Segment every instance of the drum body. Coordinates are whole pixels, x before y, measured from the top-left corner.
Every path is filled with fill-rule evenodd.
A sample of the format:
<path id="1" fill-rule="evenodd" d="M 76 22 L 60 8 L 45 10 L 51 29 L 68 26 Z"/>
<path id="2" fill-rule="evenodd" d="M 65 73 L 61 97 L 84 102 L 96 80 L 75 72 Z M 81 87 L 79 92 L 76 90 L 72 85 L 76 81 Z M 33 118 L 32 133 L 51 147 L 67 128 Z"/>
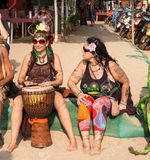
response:
<path id="1" fill-rule="evenodd" d="M 48 124 L 48 120 L 47 118 L 49 114 L 50 114 L 53 107 L 54 101 L 54 88 L 50 86 L 48 87 L 33 86 L 31 87 L 26 87 L 22 88 L 22 95 L 24 102 L 24 107 L 27 114 L 29 118 L 28 122 L 32 125 L 31 136 L 31 145 L 32 147 L 41 148 L 47 147 L 51 145 L 52 143 L 51 137 Z"/>
<path id="2" fill-rule="evenodd" d="M 46 118 L 50 113 L 53 107 L 54 99 L 54 88 L 50 86 L 48 87 L 33 86 L 31 87 L 24 87 L 22 90 L 22 94 L 25 106 L 25 110 L 30 118 Z"/>

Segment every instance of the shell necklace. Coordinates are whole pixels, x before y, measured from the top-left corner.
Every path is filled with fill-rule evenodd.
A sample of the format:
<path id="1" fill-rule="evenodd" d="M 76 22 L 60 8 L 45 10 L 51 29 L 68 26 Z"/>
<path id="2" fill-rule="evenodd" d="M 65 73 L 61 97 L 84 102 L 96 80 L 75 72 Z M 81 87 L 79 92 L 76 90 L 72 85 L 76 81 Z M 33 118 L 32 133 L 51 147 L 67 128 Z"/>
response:
<path id="1" fill-rule="evenodd" d="M 38 56 L 39 61 L 42 65 L 45 61 L 46 54 L 43 56 Z"/>

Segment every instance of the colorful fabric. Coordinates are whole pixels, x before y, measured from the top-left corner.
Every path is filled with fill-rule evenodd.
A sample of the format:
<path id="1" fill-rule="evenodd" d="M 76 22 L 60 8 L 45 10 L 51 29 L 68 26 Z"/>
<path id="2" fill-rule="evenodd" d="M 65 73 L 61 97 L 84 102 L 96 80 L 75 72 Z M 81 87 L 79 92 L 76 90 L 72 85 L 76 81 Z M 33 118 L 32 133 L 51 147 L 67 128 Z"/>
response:
<path id="1" fill-rule="evenodd" d="M 97 131 L 104 132 L 106 128 L 107 116 L 111 109 L 111 102 L 109 98 L 105 96 L 98 98 L 94 100 L 94 98 L 90 96 L 86 97 L 86 103 L 79 106 L 78 113 L 78 122 L 80 130 L 81 131 L 89 131 L 90 129 L 90 123 L 92 119 L 93 127 L 94 131 Z"/>

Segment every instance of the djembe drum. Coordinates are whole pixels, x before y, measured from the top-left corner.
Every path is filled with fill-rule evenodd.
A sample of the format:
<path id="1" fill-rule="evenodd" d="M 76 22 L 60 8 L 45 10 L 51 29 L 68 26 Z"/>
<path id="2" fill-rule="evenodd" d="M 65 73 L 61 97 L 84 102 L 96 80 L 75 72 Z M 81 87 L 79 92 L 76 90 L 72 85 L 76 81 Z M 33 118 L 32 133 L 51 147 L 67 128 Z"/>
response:
<path id="1" fill-rule="evenodd" d="M 42 87 L 40 86 L 32 86 L 28 87 L 23 87 L 22 90 L 22 95 L 23 97 L 25 110 L 28 115 L 29 119 L 28 120 L 31 125 L 32 125 L 31 134 L 31 145 L 32 147 L 41 148 L 47 147 L 53 144 L 52 143 L 52 142 L 48 124 L 48 116 L 51 112 L 53 106 L 54 100 L 54 88 L 51 86 Z"/>

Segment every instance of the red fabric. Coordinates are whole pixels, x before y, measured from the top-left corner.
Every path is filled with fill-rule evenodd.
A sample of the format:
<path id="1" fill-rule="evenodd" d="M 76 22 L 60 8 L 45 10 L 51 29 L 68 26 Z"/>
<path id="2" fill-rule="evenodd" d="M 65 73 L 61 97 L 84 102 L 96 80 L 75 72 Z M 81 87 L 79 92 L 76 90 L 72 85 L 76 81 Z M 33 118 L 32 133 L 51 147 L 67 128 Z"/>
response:
<path id="1" fill-rule="evenodd" d="M 13 11 L 24 10 L 24 0 L 17 0 L 15 6 L 10 10 Z M 9 7 L 11 7 L 13 5 L 14 1 L 15 0 L 9 0 L 8 5 L 9 3 Z"/>
<path id="2" fill-rule="evenodd" d="M 8 22 L 13 23 L 19 23 L 24 22 L 25 23 L 34 21 L 32 19 L 26 18 L 8 18 L 8 20 L 7 18 Z"/>

